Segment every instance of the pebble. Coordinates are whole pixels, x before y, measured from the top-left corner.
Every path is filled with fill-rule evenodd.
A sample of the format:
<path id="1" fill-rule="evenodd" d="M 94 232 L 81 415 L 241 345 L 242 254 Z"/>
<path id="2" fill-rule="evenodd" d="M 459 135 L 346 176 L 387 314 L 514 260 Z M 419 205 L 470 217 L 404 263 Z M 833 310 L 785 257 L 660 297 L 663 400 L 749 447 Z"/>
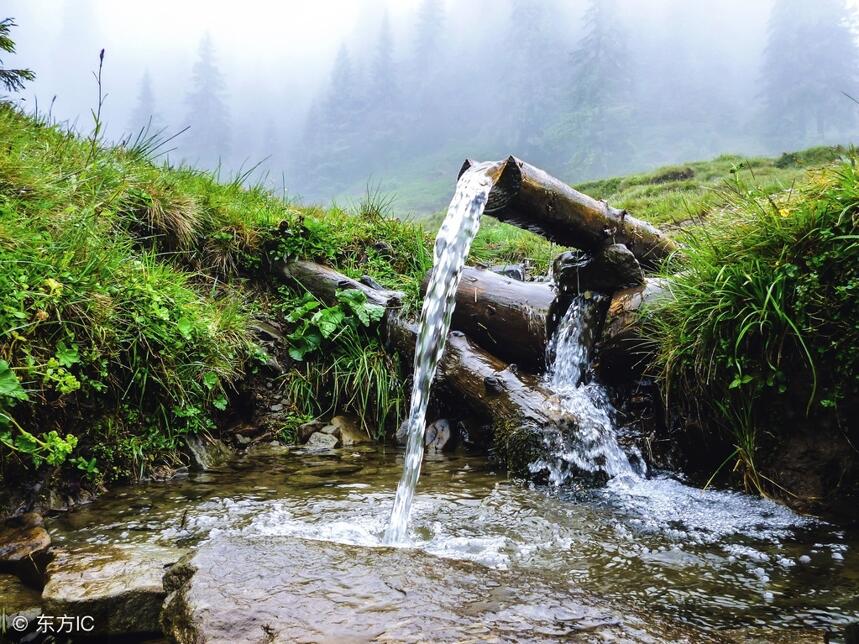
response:
<path id="1" fill-rule="evenodd" d="M 273 412 L 277 412 L 282 411 L 284 407 L 283 404 L 278 404 L 271 405 L 270 410 Z"/>
<path id="2" fill-rule="evenodd" d="M 843 555 L 839 552 L 833 552 L 832 555 L 832 559 L 835 560 L 843 560 Z"/>
<path id="3" fill-rule="evenodd" d="M 803 564 L 807 564 L 811 562 L 811 558 L 807 555 L 803 555 L 798 558 L 799 562 Z"/>

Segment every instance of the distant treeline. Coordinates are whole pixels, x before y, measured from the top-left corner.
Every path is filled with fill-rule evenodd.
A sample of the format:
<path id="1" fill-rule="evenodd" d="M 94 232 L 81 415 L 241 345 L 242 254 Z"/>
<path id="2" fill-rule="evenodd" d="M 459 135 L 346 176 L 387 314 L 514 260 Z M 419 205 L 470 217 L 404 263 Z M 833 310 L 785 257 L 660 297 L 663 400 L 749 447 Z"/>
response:
<path id="1" fill-rule="evenodd" d="M 302 125 L 278 124 L 271 118 L 253 124 L 232 122 L 239 130 L 258 129 L 253 143 L 242 136 L 231 137 L 227 87 L 217 65 L 214 45 L 207 36 L 201 43 L 187 97 L 189 132 L 181 137 L 179 153 L 191 161 L 213 166 L 228 158 L 233 169 L 246 159 L 267 157 L 263 165 L 278 182 L 283 172 L 289 188 L 311 199 L 328 199 L 372 178 L 392 176 L 419 159 L 445 162 L 466 155 L 500 156 L 512 152 L 575 182 L 723 152 L 775 153 L 820 143 L 849 142 L 857 132 L 859 52 L 854 31 L 857 17 L 844 0 L 774 0 L 768 20 L 759 20 L 759 38 L 750 38 L 745 6 L 737 2 L 691 3 L 686 0 L 663 0 L 659 16 L 639 28 L 629 16 L 631 4 L 622 0 L 581 0 L 577 13 L 560 0 L 514 0 L 494 4 L 492 28 L 462 29 L 457 3 L 422 0 L 407 36 L 393 33 L 387 13 L 361 44 L 343 44 Z M 128 127 L 138 128 L 150 120 L 160 123 L 148 76 L 142 80 L 138 104 Z M 743 55 L 731 57 L 732 24 L 744 28 Z M 710 20 L 719 24 L 719 33 L 708 33 Z M 643 20 L 639 3 L 635 20 Z"/>

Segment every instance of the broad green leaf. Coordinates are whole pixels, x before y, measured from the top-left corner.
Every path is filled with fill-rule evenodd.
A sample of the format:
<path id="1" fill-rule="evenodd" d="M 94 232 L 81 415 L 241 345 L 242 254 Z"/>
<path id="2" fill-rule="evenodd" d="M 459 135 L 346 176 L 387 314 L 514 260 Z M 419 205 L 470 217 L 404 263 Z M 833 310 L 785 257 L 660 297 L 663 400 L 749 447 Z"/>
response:
<path id="1" fill-rule="evenodd" d="M 25 390 L 22 388 L 18 379 L 5 360 L 0 360 L 0 397 L 5 397 L 23 401 L 28 400 L 28 396 Z"/>

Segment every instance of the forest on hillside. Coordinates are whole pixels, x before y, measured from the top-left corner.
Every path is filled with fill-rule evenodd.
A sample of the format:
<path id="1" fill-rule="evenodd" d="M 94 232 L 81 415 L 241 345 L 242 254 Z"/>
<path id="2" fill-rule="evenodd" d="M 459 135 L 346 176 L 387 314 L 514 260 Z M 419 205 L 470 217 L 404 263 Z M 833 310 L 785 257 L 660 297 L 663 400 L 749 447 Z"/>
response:
<path id="1" fill-rule="evenodd" d="M 107 48 L 105 118 L 107 130 L 116 141 L 147 129 L 174 137 L 167 146 L 171 161 L 183 160 L 230 174 L 249 172 L 248 181 L 263 181 L 307 202 L 357 195 L 369 185 L 403 196 L 405 208 L 428 212 L 440 208 L 463 157 L 501 158 L 513 152 L 573 183 L 726 153 L 775 154 L 812 145 L 849 142 L 856 139 L 859 91 L 856 6 L 844 0 L 776 0 L 752 3 L 724 0 L 703 5 L 682 0 L 513 0 L 460 3 L 431 0 L 389 4 L 377 0 L 353 5 L 353 26 L 335 29 L 313 48 L 289 52 L 278 39 L 261 45 L 253 61 L 235 45 L 230 28 L 198 15 L 196 37 L 188 35 L 181 51 L 155 34 L 149 50 L 128 55 L 108 11 L 94 11 L 92 0 L 68 1 L 61 16 L 42 21 L 39 6 L 14 1 L 9 9 L 20 25 L 20 55 L 42 70 L 39 55 L 65 60 L 63 79 L 46 74 L 34 85 L 33 102 L 86 130 L 97 91 L 88 77 L 102 45 Z M 262 5 L 256 15 L 275 21 L 274 10 Z M 300 38 L 286 24 L 283 41 Z"/>

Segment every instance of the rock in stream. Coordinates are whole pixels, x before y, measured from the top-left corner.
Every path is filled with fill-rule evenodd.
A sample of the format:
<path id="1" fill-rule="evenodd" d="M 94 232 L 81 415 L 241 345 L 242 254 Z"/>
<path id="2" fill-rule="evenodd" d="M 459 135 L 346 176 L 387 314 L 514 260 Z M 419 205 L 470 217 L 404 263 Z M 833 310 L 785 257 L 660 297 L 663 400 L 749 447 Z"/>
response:
<path id="1" fill-rule="evenodd" d="M 434 557 L 417 550 L 403 548 L 361 547 L 328 542 L 266 536 L 240 537 L 231 536 L 209 541 L 168 571 L 164 584 L 169 593 L 164 605 L 162 624 L 165 635 L 180 644 L 258 642 L 448 641 L 517 640 L 536 642 L 573 638 L 596 639 L 604 636 L 624 641 L 639 641 L 644 632 L 628 626 L 635 619 L 625 614 L 623 628 L 609 610 L 580 603 L 570 591 L 560 592 L 477 564 Z"/>

